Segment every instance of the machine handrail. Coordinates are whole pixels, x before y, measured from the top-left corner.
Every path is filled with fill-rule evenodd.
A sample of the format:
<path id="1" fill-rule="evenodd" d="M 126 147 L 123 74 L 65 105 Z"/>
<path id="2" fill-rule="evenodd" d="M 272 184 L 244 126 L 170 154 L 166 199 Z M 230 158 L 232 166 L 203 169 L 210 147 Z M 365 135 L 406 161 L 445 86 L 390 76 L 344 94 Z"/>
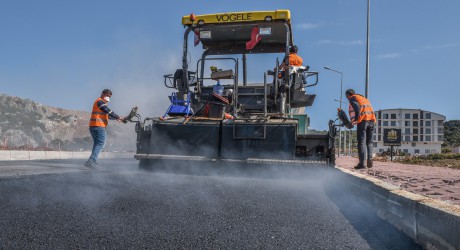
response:
<path id="1" fill-rule="evenodd" d="M 319 74 L 318 72 L 314 72 L 304 71 L 306 72 L 302 72 L 305 76 L 306 83 L 307 83 L 307 78 L 311 76 L 315 76 L 316 78 L 316 79 L 315 83 L 311 84 L 307 84 L 305 85 L 306 89 L 307 87 L 311 87 L 317 85 L 318 83 Z"/>
<path id="2" fill-rule="evenodd" d="M 173 74 L 166 74 L 168 75 L 164 75 L 164 85 L 168 88 L 173 88 L 175 89 L 176 87 L 176 83 L 175 85 L 174 81 L 171 81 L 174 79 Z M 170 83 L 168 86 L 167 79 L 169 79 L 169 83 Z"/>

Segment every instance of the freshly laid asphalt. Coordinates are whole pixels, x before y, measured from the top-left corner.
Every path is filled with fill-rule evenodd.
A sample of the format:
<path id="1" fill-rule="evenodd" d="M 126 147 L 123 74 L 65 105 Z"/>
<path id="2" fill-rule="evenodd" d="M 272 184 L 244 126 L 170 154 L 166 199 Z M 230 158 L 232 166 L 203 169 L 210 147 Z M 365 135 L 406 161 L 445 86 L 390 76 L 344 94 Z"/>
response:
<path id="1" fill-rule="evenodd" d="M 82 166 L 83 161 L 33 161 L 26 164 L 53 168 L 52 174 L 40 174 L 0 177 L 0 249 L 66 249 L 70 248 L 151 249 L 309 249 L 421 249 L 413 241 L 371 212 L 347 191 L 337 187 L 339 180 L 333 169 L 315 168 L 304 170 L 292 170 L 281 166 L 269 175 L 264 175 L 265 170 L 246 176 L 241 175 L 244 171 L 216 175 L 212 174 L 138 170 L 135 159 L 103 160 L 98 170 L 89 170 Z M 56 171 L 60 163 L 63 169 L 74 171 Z"/>

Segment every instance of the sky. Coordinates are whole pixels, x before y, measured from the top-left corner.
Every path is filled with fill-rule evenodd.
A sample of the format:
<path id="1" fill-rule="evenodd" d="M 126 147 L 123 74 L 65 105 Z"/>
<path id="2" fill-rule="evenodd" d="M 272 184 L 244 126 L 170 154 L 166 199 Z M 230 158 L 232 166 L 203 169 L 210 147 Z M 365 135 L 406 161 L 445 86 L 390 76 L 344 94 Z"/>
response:
<path id="1" fill-rule="evenodd" d="M 299 54 L 312 71 L 319 71 L 319 82 L 317 86 L 309 88 L 309 92 L 317 95 L 314 105 L 306 110 L 310 117 L 312 129 L 327 130 L 328 120 L 335 119 L 341 96 L 346 109 L 347 105 L 343 92 L 350 87 L 364 95 L 365 89 L 367 0 L 318 0 L 286 1 L 254 0 L 250 1 L 234 0 L 194 1 L 172 0 L 159 2 L 147 0 L 53 0 L 0 0 L 0 93 L 30 99 L 45 105 L 76 110 L 90 111 L 94 100 L 105 87 L 113 91 L 110 106 L 115 112 L 123 116 L 127 114 L 133 106 L 139 106 L 139 113 L 144 117 L 163 115 L 169 105 L 168 95 L 173 91 L 164 86 L 163 75 L 170 74 L 180 67 L 184 29 L 181 23 L 182 16 L 191 14 L 207 14 L 240 11 L 290 9 L 294 40 L 299 49 Z M 445 115 L 448 120 L 460 119 L 459 101 L 460 85 L 460 0 L 371 0 L 370 17 L 370 51 L 369 98 L 375 110 L 394 108 L 409 108 L 425 110 Z M 247 59 L 255 62 L 248 77 L 248 82 L 263 82 L 263 72 L 274 68 L 277 58 L 282 59 L 281 55 L 274 54 L 269 57 L 255 57 Z M 197 56 L 201 54 L 202 46 L 196 46 L 191 53 L 191 70 L 195 68 Z M 340 74 L 324 69 L 325 65 L 343 73 L 342 86 Z"/>

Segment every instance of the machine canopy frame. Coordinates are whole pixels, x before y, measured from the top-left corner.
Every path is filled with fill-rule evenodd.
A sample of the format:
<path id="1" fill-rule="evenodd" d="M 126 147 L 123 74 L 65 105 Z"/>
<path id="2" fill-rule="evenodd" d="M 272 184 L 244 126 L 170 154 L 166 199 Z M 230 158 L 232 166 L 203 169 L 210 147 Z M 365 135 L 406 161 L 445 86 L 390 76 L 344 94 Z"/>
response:
<path id="1" fill-rule="evenodd" d="M 195 16 L 195 21 L 191 21 L 190 16 L 184 16 L 182 19 L 182 24 L 189 27 L 195 34 L 202 44 L 208 55 L 231 54 L 268 53 L 285 53 L 288 47 L 293 45 L 289 10 L 278 10 L 274 11 L 235 12 L 201 15 Z M 246 44 L 255 38 L 253 34 L 256 30 L 258 40 L 255 47 L 248 49 Z"/>

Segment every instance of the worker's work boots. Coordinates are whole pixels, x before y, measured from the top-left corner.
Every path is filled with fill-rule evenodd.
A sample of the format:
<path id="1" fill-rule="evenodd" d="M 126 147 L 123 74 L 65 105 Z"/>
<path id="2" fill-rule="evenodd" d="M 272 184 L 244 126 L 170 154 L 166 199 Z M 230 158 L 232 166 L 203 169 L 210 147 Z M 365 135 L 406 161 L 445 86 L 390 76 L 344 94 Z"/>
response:
<path id="1" fill-rule="evenodd" d="M 363 169 L 366 167 L 361 163 L 360 163 L 353 168 L 355 169 Z"/>
<path id="2" fill-rule="evenodd" d="M 88 161 L 85 162 L 84 166 L 91 169 L 97 169 L 97 164 L 92 162 L 88 160 Z"/>
<path id="3" fill-rule="evenodd" d="M 372 159 L 368 159 L 367 162 L 367 168 L 372 168 L 373 167 L 373 163 Z"/>

